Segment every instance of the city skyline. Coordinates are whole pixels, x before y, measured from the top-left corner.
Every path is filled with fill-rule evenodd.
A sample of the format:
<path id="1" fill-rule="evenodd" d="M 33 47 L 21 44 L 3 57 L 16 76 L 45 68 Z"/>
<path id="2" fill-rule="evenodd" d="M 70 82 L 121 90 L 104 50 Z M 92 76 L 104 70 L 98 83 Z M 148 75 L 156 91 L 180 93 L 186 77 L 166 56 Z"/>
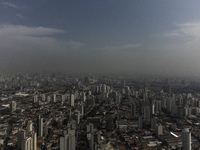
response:
<path id="1" fill-rule="evenodd" d="M 112 0 L 106 1 L 99 1 L 95 0 L 91 1 L 55 1 L 51 0 L 33 1 L 13 1 L 15 0 L 8 1 L 2 0 L 0 3 L 0 52 L 0 66 L 2 71 L 54 71 L 84 73 L 119 73 L 172 75 L 195 76 L 200 76 L 199 60 L 198 56 L 200 52 L 198 51 L 200 40 L 199 32 L 200 30 L 200 11 L 198 7 L 200 3 L 199 1 L 167 1 L 151 0 L 141 1 L 137 0 L 117 1 Z"/>

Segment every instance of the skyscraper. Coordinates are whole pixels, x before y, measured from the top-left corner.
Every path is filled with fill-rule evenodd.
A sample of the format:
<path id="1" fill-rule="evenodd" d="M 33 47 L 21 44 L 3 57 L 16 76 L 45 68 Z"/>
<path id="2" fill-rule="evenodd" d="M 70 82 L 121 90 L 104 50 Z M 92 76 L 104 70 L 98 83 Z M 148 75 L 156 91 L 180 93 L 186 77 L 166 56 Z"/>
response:
<path id="1" fill-rule="evenodd" d="M 33 104 L 37 103 L 38 101 L 38 95 L 34 95 L 33 100 Z"/>
<path id="2" fill-rule="evenodd" d="M 33 124 L 31 120 L 29 120 L 27 126 L 27 132 L 31 132 L 33 129 Z"/>
<path id="3" fill-rule="evenodd" d="M 191 131 L 190 133 L 189 128 L 184 128 L 182 132 L 182 149 L 185 150 L 191 150 Z"/>
<path id="4" fill-rule="evenodd" d="M 64 137 L 60 137 L 60 150 L 74 150 L 76 149 L 75 144 L 76 143 L 75 136 L 75 129 L 74 127 L 75 125 L 73 121 L 71 122 L 69 122 L 68 125 L 68 130 L 66 131 L 64 131 Z"/>
<path id="5" fill-rule="evenodd" d="M 26 131 L 24 130 L 20 130 L 19 132 L 18 130 L 17 137 L 17 149 L 20 150 L 21 148 L 21 143 L 26 137 Z"/>
<path id="6" fill-rule="evenodd" d="M 114 128 L 113 115 L 111 114 L 106 114 L 106 130 L 108 131 L 112 131 Z"/>
<path id="7" fill-rule="evenodd" d="M 21 150 L 33 150 L 33 143 L 32 145 L 33 141 L 31 137 L 28 137 L 24 139 L 21 143 Z"/>
<path id="8" fill-rule="evenodd" d="M 57 95 L 55 93 L 53 97 L 53 102 L 56 103 L 57 101 Z"/>
<path id="9" fill-rule="evenodd" d="M 37 135 L 39 136 L 43 136 L 43 118 L 41 118 L 40 114 L 37 119 Z"/>
<path id="10" fill-rule="evenodd" d="M 142 116 L 139 116 L 138 119 L 138 129 L 142 129 L 143 125 L 142 127 Z"/>
<path id="11" fill-rule="evenodd" d="M 84 91 L 82 94 L 82 101 L 85 102 L 86 100 L 86 96 Z"/>
<path id="12" fill-rule="evenodd" d="M 33 149 L 31 150 L 37 150 L 37 133 L 33 132 L 31 133 L 32 141 L 32 145 Z"/>
<path id="13" fill-rule="evenodd" d="M 42 94 L 42 100 L 43 102 L 46 101 L 46 95 L 44 94 Z"/>
<path id="14" fill-rule="evenodd" d="M 66 99 L 65 95 L 62 95 L 61 100 L 61 104 L 63 105 L 65 101 L 65 97 Z"/>
<path id="15" fill-rule="evenodd" d="M 10 111 L 12 112 L 16 111 L 16 102 L 14 101 L 13 100 L 10 104 Z"/>
<path id="16" fill-rule="evenodd" d="M 93 148 L 94 150 L 94 125 L 91 123 L 90 122 L 87 126 L 87 138 L 89 142 L 89 144 L 92 150 Z"/>
<path id="17" fill-rule="evenodd" d="M 74 106 L 74 94 L 71 94 L 70 102 L 70 106 Z"/>
<path id="18" fill-rule="evenodd" d="M 144 106 L 143 111 L 144 121 L 150 121 L 150 107 L 148 106 Z"/>
<path id="19" fill-rule="evenodd" d="M 156 133 L 158 136 L 163 135 L 163 127 L 160 123 L 155 125 L 157 126 L 155 127 L 156 129 Z"/>
<path id="20" fill-rule="evenodd" d="M 134 102 L 131 102 L 131 116 L 134 117 L 136 116 L 136 106 Z"/>
<path id="21" fill-rule="evenodd" d="M 60 150 L 75 150 L 75 135 L 67 134 L 66 133 L 64 137 L 60 137 Z"/>

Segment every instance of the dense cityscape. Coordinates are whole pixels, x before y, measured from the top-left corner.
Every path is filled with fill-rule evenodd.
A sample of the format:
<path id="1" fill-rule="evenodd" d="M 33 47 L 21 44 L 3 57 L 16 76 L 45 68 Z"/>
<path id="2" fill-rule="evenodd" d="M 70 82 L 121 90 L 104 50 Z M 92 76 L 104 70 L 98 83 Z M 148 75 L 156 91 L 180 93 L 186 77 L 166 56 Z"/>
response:
<path id="1" fill-rule="evenodd" d="M 173 78 L 134 77 L 130 76 L 100 76 L 94 75 L 82 76 L 68 75 L 60 73 L 37 73 L 33 74 L 23 73 L 9 73 L 0 75 L 0 91 L 1 95 L 0 108 L 0 145 L 2 150 L 53 150 L 73 150 L 77 149 L 84 150 L 88 149 L 95 150 L 104 150 L 149 149 L 198 149 L 200 146 L 200 92 L 200 82 L 194 80 L 190 80 Z"/>
<path id="2" fill-rule="evenodd" d="M 200 36 L 200 1 L 183 0 L 179 1 L 159 0 L 41 0 L 0 0 L 0 150 L 174 150 L 200 150 Z"/>

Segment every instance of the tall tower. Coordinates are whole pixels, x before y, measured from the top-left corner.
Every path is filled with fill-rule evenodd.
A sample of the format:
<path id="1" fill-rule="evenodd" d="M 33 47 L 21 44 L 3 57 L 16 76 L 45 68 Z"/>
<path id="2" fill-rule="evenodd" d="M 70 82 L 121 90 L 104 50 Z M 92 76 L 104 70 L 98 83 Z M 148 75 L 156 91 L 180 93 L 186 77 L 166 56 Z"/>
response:
<path id="1" fill-rule="evenodd" d="M 10 108 L 11 112 L 17 111 L 16 110 L 16 102 L 14 101 L 13 100 L 10 104 Z"/>
<path id="2" fill-rule="evenodd" d="M 70 105 L 70 106 L 74 106 L 74 94 L 71 94 Z"/>
<path id="3" fill-rule="evenodd" d="M 87 124 L 87 138 L 89 142 L 89 144 L 92 150 L 93 148 L 94 150 L 94 125 L 91 123 L 90 122 L 88 126 Z"/>
<path id="4" fill-rule="evenodd" d="M 138 119 L 138 129 L 142 129 L 142 116 L 139 116 Z"/>
<path id="5" fill-rule="evenodd" d="M 191 131 L 190 133 L 189 128 L 184 128 L 182 132 L 182 149 L 185 150 L 191 150 Z"/>
<path id="6" fill-rule="evenodd" d="M 33 104 L 37 103 L 38 101 L 38 95 L 34 95 L 33 100 Z"/>
<path id="7" fill-rule="evenodd" d="M 136 106 L 134 102 L 131 102 L 131 116 L 134 117 L 136 116 Z"/>
<path id="8" fill-rule="evenodd" d="M 33 148 L 32 142 L 33 144 L 33 142 L 31 137 L 28 137 L 22 141 L 21 144 L 21 150 L 32 150 Z"/>
<path id="9" fill-rule="evenodd" d="M 43 136 L 43 118 L 41 118 L 40 114 L 39 117 L 37 119 L 37 135 L 39 136 Z"/>
<path id="10" fill-rule="evenodd" d="M 106 92 L 106 85 L 104 83 L 102 86 L 102 93 L 105 94 Z"/>
<path id="11" fill-rule="evenodd" d="M 73 122 L 69 122 L 71 123 L 68 123 L 68 130 L 66 131 L 64 131 L 64 136 L 62 137 L 60 137 L 60 150 L 74 150 L 76 149 L 76 145 L 75 130 L 75 124 Z"/>
<path id="12" fill-rule="evenodd" d="M 27 126 L 27 132 L 32 132 L 33 130 L 33 124 L 31 120 L 29 120 Z"/>
<path id="13" fill-rule="evenodd" d="M 159 123 L 160 124 L 156 124 L 156 133 L 158 136 L 163 135 L 163 126 Z"/>
<path id="14" fill-rule="evenodd" d="M 113 131 L 114 127 L 113 116 L 112 114 L 106 114 L 106 130 L 109 131 Z"/>
<path id="15" fill-rule="evenodd" d="M 44 94 L 42 94 L 42 100 L 43 102 L 46 101 L 46 95 Z"/>
<path id="16" fill-rule="evenodd" d="M 32 135 L 33 143 L 33 150 L 37 150 L 37 133 L 33 133 Z"/>
<path id="17" fill-rule="evenodd" d="M 65 136 L 64 137 L 60 137 L 60 150 L 75 150 L 76 149 L 75 142 L 75 135 L 69 134 L 65 134 Z"/>
<path id="18" fill-rule="evenodd" d="M 20 130 L 19 132 L 18 130 L 17 137 L 17 149 L 19 150 L 23 147 L 21 147 L 21 143 L 26 137 L 26 131 L 24 130 Z"/>
<path id="19" fill-rule="evenodd" d="M 57 95 L 55 93 L 53 97 L 53 102 L 56 103 L 57 101 Z"/>
<path id="20" fill-rule="evenodd" d="M 62 95 L 61 100 L 61 104 L 63 105 L 65 101 L 65 95 L 66 94 Z"/>
<path id="21" fill-rule="evenodd" d="M 150 115 L 151 117 L 150 112 L 150 107 L 148 106 L 144 106 L 143 111 L 144 121 L 150 121 Z"/>
<path id="22" fill-rule="evenodd" d="M 85 102 L 86 101 L 86 97 L 85 92 L 82 92 L 82 101 Z"/>

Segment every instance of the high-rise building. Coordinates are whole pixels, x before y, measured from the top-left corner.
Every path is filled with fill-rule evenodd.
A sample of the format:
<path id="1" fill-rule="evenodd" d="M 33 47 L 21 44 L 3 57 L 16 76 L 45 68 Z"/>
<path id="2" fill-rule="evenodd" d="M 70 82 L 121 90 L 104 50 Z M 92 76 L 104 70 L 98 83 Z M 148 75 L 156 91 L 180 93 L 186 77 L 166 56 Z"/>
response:
<path id="1" fill-rule="evenodd" d="M 94 150 L 94 127 L 93 123 L 89 123 L 87 126 L 87 138 L 89 142 L 89 144 L 92 150 L 93 148 Z"/>
<path id="2" fill-rule="evenodd" d="M 45 136 L 49 135 L 48 134 L 48 125 L 49 121 L 46 121 L 44 125 L 45 126 L 45 130 L 44 133 L 45 131 Z"/>
<path id="3" fill-rule="evenodd" d="M 41 118 L 40 114 L 37 119 L 37 135 L 39 136 L 43 136 L 43 118 Z"/>
<path id="4" fill-rule="evenodd" d="M 64 137 L 60 137 L 60 150 L 75 150 L 75 135 L 67 134 L 66 133 Z"/>
<path id="5" fill-rule="evenodd" d="M 86 97 L 85 92 L 82 92 L 82 101 L 85 102 L 86 101 Z"/>
<path id="6" fill-rule="evenodd" d="M 159 123 L 160 124 L 156 124 L 156 133 L 158 136 L 163 135 L 163 126 Z"/>
<path id="7" fill-rule="evenodd" d="M 33 143 L 32 145 L 33 142 L 32 137 L 28 137 L 24 139 L 21 143 L 21 150 L 33 150 Z"/>
<path id="8" fill-rule="evenodd" d="M 77 111 L 73 112 L 72 119 L 75 120 L 76 124 L 78 125 L 80 121 L 80 111 L 76 110 Z"/>
<path id="9" fill-rule="evenodd" d="M 10 111 L 12 112 L 16 111 L 16 102 L 14 101 L 13 100 L 10 104 Z"/>
<path id="10" fill-rule="evenodd" d="M 84 114 L 84 106 L 83 102 L 80 102 L 78 105 L 78 109 L 80 112 L 80 113 L 81 118 Z"/>
<path id="11" fill-rule="evenodd" d="M 87 132 L 89 132 L 93 133 L 94 131 L 94 125 L 91 123 L 90 122 L 87 126 Z"/>
<path id="12" fill-rule="evenodd" d="M 154 115 L 155 113 L 155 105 L 153 103 L 151 106 L 151 114 Z"/>
<path id="13" fill-rule="evenodd" d="M 138 129 L 142 129 L 143 126 L 142 121 L 142 116 L 139 116 L 138 119 Z"/>
<path id="14" fill-rule="evenodd" d="M 117 104 L 120 104 L 121 100 L 121 95 L 120 92 L 117 96 L 116 100 Z"/>
<path id="15" fill-rule="evenodd" d="M 131 116 L 134 117 L 136 116 L 136 106 L 134 102 L 131 102 Z"/>
<path id="16" fill-rule="evenodd" d="M 108 131 L 112 131 L 114 128 L 114 124 L 113 119 L 114 119 L 112 114 L 107 114 L 106 117 L 106 130 Z"/>
<path id="17" fill-rule="evenodd" d="M 135 94 L 135 98 L 138 98 L 138 91 L 136 91 Z"/>
<path id="18" fill-rule="evenodd" d="M 78 90 L 75 90 L 74 97 L 75 100 L 79 98 L 79 94 Z"/>
<path id="19" fill-rule="evenodd" d="M 115 101 L 117 100 L 117 95 L 119 94 L 115 91 L 113 91 L 112 95 Z"/>
<path id="20" fill-rule="evenodd" d="M 70 106 L 74 106 L 74 94 L 71 94 L 70 102 Z"/>
<path id="21" fill-rule="evenodd" d="M 57 95 L 55 93 L 53 97 L 53 102 L 56 103 L 57 101 Z"/>
<path id="22" fill-rule="evenodd" d="M 63 105 L 65 101 L 65 97 L 66 99 L 65 95 L 62 95 L 61 100 L 61 104 Z"/>
<path id="23" fill-rule="evenodd" d="M 156 129 L 156 126 L 158 122 L 158 118 L 154 116 L 152 116 L 151 119 L 151 127 L 152 129 Z"/>
<path id="24" fill-rule="evenodd" d="M 26 137 L 26 131 L 24 130 L 19 130 L 17 134 L 17 149 L 20 150 L 21 150 L 21 143 Z"/>
<path id="25" fill-rule="evenodd" d="M 185 150 L 191 150 L 191 131 L 190 133 L 189 128 L 184 128 L 182 132 L 182 149 Z"/>
<path id="26" fill-rule="evenodd" d="M 33 100 L 33 104 L 37 103 L 38 101 L 38 95 L 34 95 Z"/>
<path id="27" fill-rule="evenodd" d="M 119 110 L 117 112 L 117 121 L 120 121 L 121 119 L 121 114 Z"/>
<path id="28" fill-rule="evenodd" d="M 165 97 L 162 97 L 161 102 L 161 106 L 164 108 L 168 107 L 167 106 L 167 102 Z"/>
<path id="29" fill-rule="evenodd" d="M 144 121 L 150 121 L 150 115 L 151 117 L 150 113 L 151 115 L 150 111 L 150 107 L 148 106 L 144 106 L 143 111 Z"/>
<path id="30" fill-rule="evenodd" d="M 31 150 L 37 150 L 37 133 L 33 132 L 31 134 L 32 139 L 32 143 L 33 149 Z"/>
<path id="31" fill-rule="evenodd" d="M 37 150 L 37 135 L 32 129 L 32 121 L 29 121 L 27 125 L 27 131 L 29 132 L 27 132 L 24 130 L 22 130 L 18 131 L 17 136 L 17 149 L 20 150 Z"/>
<path id="32" fill-rule="evenodd" d="M 171 99 L 167 99 L 167 110 L 168 112 L 172 112 L 172 108 L 173 102 L 172 101 L 174 100 Z"/>
<path id="33" fill-rule="evenodd" d="M 156 113 L 161 113 L 161 109 L 162 105 L 161 107 L 161 102 L 162 101 L 159 100 L 155 101 L 155 109 Z"/>
<path id="34" fill-rule="evenodd" d="M 47 97 L 47 101 L 49 104 L 51 100 L 51 96 L 49 94 Z"/>
<path id="35" fill-rule="evenodd" d="M 92 91 L 88 91 L 88 95 L 91 96 L 92 95 Z"/>
<path id="36" fill-rule="evenodd" d="M 64 136 L 62 137 L 60 137 L 60 150 L 74 150 L 76 149 L 75 144 L 76 140 L 75 139 L 75 127 L 74 127 L 75 125 L 73 121 L 72 121 L 68 123 L 68 130 L 64 131 Z"/>
<path id="37" fill-rule="evenodd" d="M 102 86 L 102 93 L 105 94 L 106 92 L 106 85 L 104 83 Z"/>
<path id="38" fill-rule="evenodd" d="M 33 130 L 33 124 L 31 120 L 29 120 L 27 126 L 27 132 L 32 132 Z"/>
<path id="39" fill-rule="evenodd" d="M 172 113 L 173 115 L 177 115 L 177 109 L 176 100 L 174 98 L 172 101 L 172 107 L 171 105 L 172 109 Z"/>
<path id="40" fill-rule="evenodd" d="M 42 100 L 43 102 L 46 101 L 46 95 L 44 94 L 42 94 Z"/>

